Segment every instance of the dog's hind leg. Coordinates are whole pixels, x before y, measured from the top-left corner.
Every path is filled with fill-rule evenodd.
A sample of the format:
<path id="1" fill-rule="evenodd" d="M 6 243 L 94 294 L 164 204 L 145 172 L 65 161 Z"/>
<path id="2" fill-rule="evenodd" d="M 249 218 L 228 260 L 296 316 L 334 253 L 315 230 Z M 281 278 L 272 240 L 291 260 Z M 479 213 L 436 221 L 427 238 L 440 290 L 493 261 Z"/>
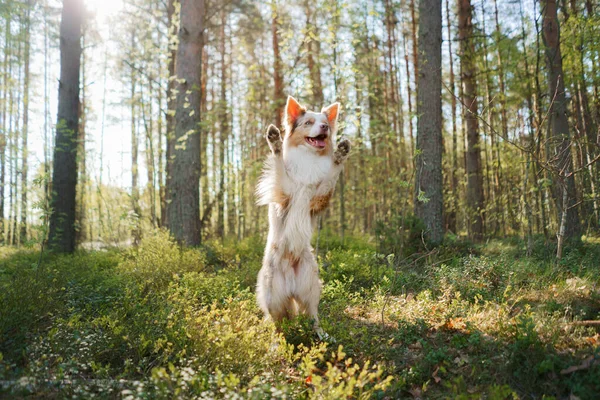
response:
<path id="1" fill-rule="evenodd" d="M 292 317 L 296 312 L 296 308 L 291 295 L 291 291 L 284 272 L 281 267 L 282 260 L 278 260 L 278 257 L 268 256 L 264 261 L 263 266 L 259 272 L 257 282 L 257 301 L 263 312 L 275 322 L 280 322 L 282 319 Z"/>
<path id="2" fill-rule="evenodd" d="M 321 337 L 322 331 L 319 326 L 318 309 L 322 285 L 318 273 L 318 266 L 312 253 L 308 249 L 300 259 L 298 267 L 296 271 L 296 283 L 295 298 L 299 306 L 299 311 L 306 314 L 312 318 L 315 330 Z"/>

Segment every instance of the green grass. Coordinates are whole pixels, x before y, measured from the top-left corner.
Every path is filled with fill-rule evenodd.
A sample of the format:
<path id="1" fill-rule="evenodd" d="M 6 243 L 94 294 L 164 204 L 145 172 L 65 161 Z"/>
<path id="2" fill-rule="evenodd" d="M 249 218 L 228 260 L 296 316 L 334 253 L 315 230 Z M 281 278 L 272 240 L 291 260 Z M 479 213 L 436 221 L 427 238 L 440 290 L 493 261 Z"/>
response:
<path id="1" fill-rule="evenodd" d="M 280 332 L 264 320 L 254 301 L 254 284 L 261 262 L 263 241 L 252 237 L 240 243 L 208 244 L 200 249 L 181 249 L 161 232 L 146 238 L 139 248 L 125 251 L 79 252 L 70 256 L 45 254 L 38 265 L 39 252 L 0 247 L 0 397 L 81 398 L 188 398 L 202 395 L 208 398 L 410 398 L 414 397 L 475 399 L 595 397 L 600 390 L 600 336 L 596 328 L 574 325 L 573 320 L 600 320 L 600 243 L 589 238 L 578 248 L 569 248 L 560 264 L 554 263 L 553 245 L 538 237 L 532 256 L 526 257 L 524 244 L 518 239 L 494 240 L 479 246 L 455 241 L 433 252 L 399 256 L 378 253 L 368 238 L 348 238 L 345 245 L 332 238 L 320 249 L 321 275 L 325 283 L 320 308 L 322 326 L 332 339 L 323 344 L 316 340 L 305 317 L 284 323 Z"/>

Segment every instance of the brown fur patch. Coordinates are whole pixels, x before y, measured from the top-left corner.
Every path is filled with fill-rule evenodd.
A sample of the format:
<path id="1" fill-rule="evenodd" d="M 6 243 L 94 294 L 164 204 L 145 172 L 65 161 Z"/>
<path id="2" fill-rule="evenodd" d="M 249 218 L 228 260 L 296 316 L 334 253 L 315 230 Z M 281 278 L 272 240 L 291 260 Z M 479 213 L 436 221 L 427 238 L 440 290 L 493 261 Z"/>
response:
<path id="1" fill-rule="evenodd" d="M 298 268 L 300 260 L 297 256 L 290 252 L 286 252 L 283 257 L 286 259 L 287 259 L 295 273 L 297 273 Z"/>
<path id="2" fill-rule="evenodd" d="M 320 196 L 316 196 L 311 199 L 310 206 L 310 210 L 312 215 L 318 214 L 319 213 L 326 209 L 328 206 L 333 193 L 333 191 L 330 191 L 330 192 L 324 195 Z"/>
<path id="3" fill-rule="evenodd" d="M 275 190 L 274 197 L 274 201 L 277 203 L 285 210 L 289 207 L 290 197 L 284 193 L 281 189 L 282 188 L 276 188 Z"/>

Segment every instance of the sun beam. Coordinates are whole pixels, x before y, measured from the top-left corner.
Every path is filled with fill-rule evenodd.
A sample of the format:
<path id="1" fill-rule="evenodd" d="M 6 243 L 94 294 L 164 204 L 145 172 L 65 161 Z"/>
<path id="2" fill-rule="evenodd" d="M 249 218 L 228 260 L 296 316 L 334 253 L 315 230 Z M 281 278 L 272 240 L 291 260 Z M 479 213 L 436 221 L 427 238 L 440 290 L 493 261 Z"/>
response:
<path id="1" fill-rule="evenodd" d="M 85 2 L 86 8 L 96 16 L 98 22 L 106 22 L 106 18 L 115 14 L 122 9 L 124 4 L 124 0 L 84 0 Z"/>

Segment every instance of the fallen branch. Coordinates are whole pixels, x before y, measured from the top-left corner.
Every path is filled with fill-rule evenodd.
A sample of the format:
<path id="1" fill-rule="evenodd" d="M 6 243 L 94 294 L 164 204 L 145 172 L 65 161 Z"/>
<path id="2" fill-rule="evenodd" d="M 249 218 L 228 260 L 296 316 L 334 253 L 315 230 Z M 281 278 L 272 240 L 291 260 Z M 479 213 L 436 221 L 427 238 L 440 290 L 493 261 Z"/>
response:
<path id="1" fill-rule="evenodd" d="M 560 371 L 561 375 L 565 375 L 570 374 L 577 371 L 588 369 L 593 366 L 598 365 L 600 364 L 600 360 L 596 359 L 595 358 L 594 356 L 590 356 L 584 360 L 580 365 L 574 366 L 564 369 Z"/>
<path id="2" fill-rule="evenodd" d="M 572 325 L 577 326 L 600 326 L 600 320 L 585 320 L 583 321 L 574 321 L 570 324 Z"/>

